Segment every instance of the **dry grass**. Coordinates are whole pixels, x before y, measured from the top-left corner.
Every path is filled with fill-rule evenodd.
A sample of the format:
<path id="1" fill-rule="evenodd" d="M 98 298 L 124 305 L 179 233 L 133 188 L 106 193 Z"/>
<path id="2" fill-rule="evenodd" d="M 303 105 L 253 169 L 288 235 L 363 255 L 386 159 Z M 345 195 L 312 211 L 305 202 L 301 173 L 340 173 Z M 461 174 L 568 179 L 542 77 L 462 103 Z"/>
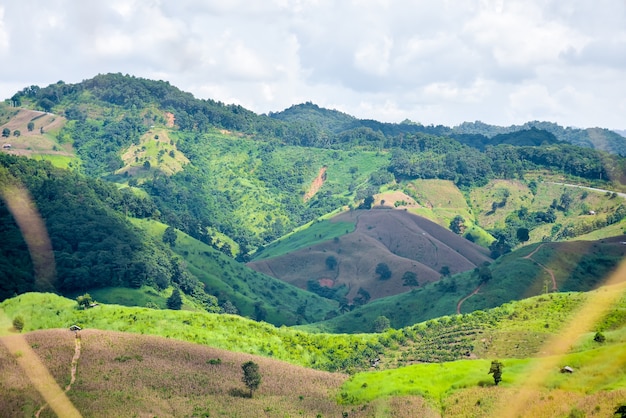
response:
<path id="1" fill-rule="evenodd" d="M 197 416 L 282 417 L 286 416 L 339 417 L 346 411 L 352 417 L 391 416 L 396 417 L 416 416 L 416 412 L 430 411 L 430 416 L 437 416 L 421 399 L 408 397 L 379 400 L 367 405 L 339 405 L 335 400 L 340 386 L 348 376 L 341 374 L 316 371 L 269 359 L 215 349 L 209 347 L 155 337 L 83 329 L 81 333 L 82 346 L 76 381 L 68 393 L 69 398 L 84 417 L 106 417 L 155 416 L 164 417 Z M 30 416 L 43 404 L 43 400 L 24 377 L 15 359 L 0 345 L 0 416 Z M 59 329 L 33 332 L 26 335 L 28 342 L 59 384 L 64 387 L 70 380 L 70 366 L 74 352 L 74 334 L 68 331 Z M 248 392 L 242 382 L 241 364 L 251 359 L 259 365 L 263 382 L 252 398 L 247 397 Z M 52 416 L 52 412 L 45 408 L 41 416 Z"/>
<path id="2" fill-rule="evenodd" d="M 608 391 L 601 391 L 589 394 L 559 390 L 537 390 L 530 392 L 525 389 L 489 386 L 481 388 L 473 388 L 457 392 L 445 400 L 445 417 L 492 417 L 504 415 L 506 411 L 497 411 L 503 405 L 507 405 L 507 400 L 519 395 L 520 390 L 529 395 L 528 400 L 522 411 L 518 411 L 520 417 L 546 418 L 557 417 L 568 417 L 572 411 L 578 410 L 588 417 L 613 417 L 615 407 L 626 400 L 626 390 Z"/>
<path id="3" fill-rule="evenodd" d="M 440 269 L 447 265 L 452 273 L 471 270 L 489 259 L 485 249 L 422 217 L 418 217 L 402 209 L 373 209 L 344 212 L 332 219 L 339 222 L 356 223 L 355 230 L 334 240 L 324 241 L 285 255 L 253 262 L 247 265 L 251 268 L 305 289 L 309 280 L 331 279 L 336 287 L 344 285 L 350 290 L 347 296 L 350 300 L 355 298 L 359 289 L 363 287 L 370 295 L 372 300 L 406 292 L 411 289 L 404 285 L 402 278 L 405 272 L 410 271 L 416 273 L 420 285 L 440 280 Z M 392 267 L 392 276 L 387 280 L 380 280 L 375 268 L 380 262 Z M 337 260 L 337 267 L 330 270 L 325 261 L 331 255 Z"/>

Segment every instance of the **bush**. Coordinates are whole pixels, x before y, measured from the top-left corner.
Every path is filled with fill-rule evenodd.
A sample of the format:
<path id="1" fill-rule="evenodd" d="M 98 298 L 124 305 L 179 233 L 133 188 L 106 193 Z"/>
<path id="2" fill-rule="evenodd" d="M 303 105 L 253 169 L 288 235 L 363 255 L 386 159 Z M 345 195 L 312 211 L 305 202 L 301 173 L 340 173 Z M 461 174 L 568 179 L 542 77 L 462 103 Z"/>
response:
<path id="1" fill-rule="evenodd" d="M 24 321 L 23 317 L 19 316 L 16 316 L 13 320 L 12 325 L 13 323 L 13 327 L 19 332 L 22 332 L 23 329 L 25 324 L 24 325 Z"/>
<path id="2" fill-rule="evenodd" d="M 604 343 L 606 340 L 606 338 L 604 334 L 600 332 L 596 332 L 595 336 L 594 337 L 594 341 L 600 343 Z"/>

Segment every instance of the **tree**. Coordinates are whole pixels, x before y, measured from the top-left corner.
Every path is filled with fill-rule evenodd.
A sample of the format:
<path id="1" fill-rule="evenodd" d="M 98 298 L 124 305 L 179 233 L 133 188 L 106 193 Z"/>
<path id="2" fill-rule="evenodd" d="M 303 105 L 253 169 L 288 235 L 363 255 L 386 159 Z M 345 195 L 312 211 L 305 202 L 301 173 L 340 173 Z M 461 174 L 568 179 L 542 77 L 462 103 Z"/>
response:
<path id="1" fill-rule="evenodd" d="M 145 161 L 143 164 L 143 168 L 147 170 L 150 170 L 151 166 L 150 162 L 149 161 Z"/>
<path id="2" fill-rule="evenodd" d="M 419 286 L 419 284 L 417 278 L 417 274 L 411 271 L 406 271 L 403 276 L 402 278 L 403 284 L 403 286 Z"/>
<path id="3" fill-rule="evenodd" d="M 180 310 L 182 306 L 182 298 L 179 290 L 178 289 L 174 289 L 171 295 L 167 300 L 166 304 L 168 309 L 175 310 Z"/>
<path id="4" fill-rule="evenodd" d="M 169 245 L 171 246 L 169 247 L 174 247 L 176 242 L 177 236 L 177 234 L 175 228 L 168 226 L 165 230 L 162 239 L 163 242 Z"/>
<path id="5" fill-rule="evenodd" d="M 522 243 L 527 242 L 529 239 L 529 230 L 526 228 L 525 228 L 521 227 L 523 228 L 518 228 L 516 234 L 518 240 Z"/>
<path id="6" fill-rule="evenodd" d="M 366 196 L 363 203 L 361 206 L 362 208 L 367 209 L 371 209 L 372 206 L 375 200 L 373 196 L 371 195 Z"/>
<path id="7" fill-rule="evenodd" d="M 374 322 L 373 326 L 374 330 L 374 332 L 379 333 L 381 333 L 385 331 L 390 328 L 390 321 L 387 317 L 383 316 L 378 316 Z"/>
<path id="8" fill-rule="evenodd" d="M 254 390 L 258 389 L 261 383 L 261 375 L 259 371 L 259 366 L 252 361 L 248 361 L 242 365 L 243 375 L 242 380 L 246 386 L 250 391 L 250 397 L 252 398 Z"/>
<path id="9" fill-rule="evenodd" d="M 9 137 L 11 133 L 11 130 L 8 128 L 4 128 L 2 131 L 2 137 Z"/>
<path id="10" fill-rule="evenodd" d="M 491 364 L 490 370 L 489 370 L 488 374 L 493 374 L 494 382 L 495 385 L 497 386 L 502 379 L 502 374 L 503 364 L 497 360 L 493 360 Z"/>
<path id="11" fill-rule="evenodd" d="M 389 267 L 386 263 L 378 263 L 375 270 L 376 274 L 378 274 L 380 280 L 386 280 L 392 277 L 392 273 Z"/>
<path id="12" fill-rule="evenodd" d="M 17 137 L 21 136 L 21 131 L 19 130 L 15 130 L 13 133 L 14 136 Z"/>
<path id="13" fill-rule="evenodd" d="M 333 270 L 335 269 L 337 265 L 337 261 L 336 257 L 332 256 L 328 256 L 325 261 L 326 265 L 329 270 Z"/>
<path id="14" fill-rule="evenodd" d="M 86 294 L 77 297 L 76 299 L 79 306 L 83 307 L 83 309 L 86 309 L 90 307 L 90 306 L 93 302 L 93 300 L 89 293 L 84 293 Z"/>
<path id="15" fill-rule="evenodd" d="M 603 343 L 607 340 L 606 339 L 605 335 L 601 332 L 598 331 L 594 336 L 594 341 L 599 343 Z"/>
<path id="16" fill-rule="evenodd" d="M 33 131 L 35 126 L 34 121 L 33 123 L 32 121 L 28 123 L 27 126 L 28 131 L 31 132 Z"/>
<path id="17" fill-rule="evenodd" d="M 455 233 L 461 235 L 465 230 L 465 223 L 464 225 L 465 219 L 460 215 L 456 215 L 451 221 L 449 225 L 449 229 Z"/>
<path id="18" fill-rule="evenodd" d="M 450 276 L 451 273 L 450 270 L 449 266 L 445 265 L 443 266 L 442 266 L 440 270 L 440 274 L 445 277 Z"/>
<path id="19" fill-rule="evenodd" d="M 221 305 L 221 306 L 224 313 L 227 314 L 239 314 L 239 312 L 237 308 L 231 301 L 227 300 Z"/>
<path id="20" fill-rule="evenodd" d="M 24 326 L 24 320 L 22 316 L 17 316 L 13 319 L 12 323 L 14 328 L 19 332 L 20 332 L 23 330 Z"/>

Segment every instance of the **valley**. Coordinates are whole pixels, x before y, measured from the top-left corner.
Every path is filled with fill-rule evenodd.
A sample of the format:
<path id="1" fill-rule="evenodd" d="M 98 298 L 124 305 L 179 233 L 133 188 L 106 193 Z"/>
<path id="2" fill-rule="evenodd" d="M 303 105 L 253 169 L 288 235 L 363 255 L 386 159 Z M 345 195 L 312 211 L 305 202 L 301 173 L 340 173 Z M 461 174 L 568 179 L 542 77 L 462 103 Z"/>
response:
<path id="1" fill-rule="evenodd" d="M 626 399 L 623 370 L 626 339 L 625 265 L 626 253 L 626 139 L 607 130 L 566 128 L 543 121 L 505 128 L 476 123 L 450 127 L 365 120 L 307 103 L 262 116 L 239 106 L 197 99 L 165 82 L 115 74 L 101 74 L 83 82 L 24 89 L 0 107 L 0 129 L 4 135 L 0 161 L 0 407 L 0 416 L 52 416 L 56 410 L 40 386 L 23 369 L 25 361 L 41 361 L 53 387 L 66 388 L 67 408 L 83 416 L 310 416 L 386 417 L 419 416 L 610 416 Z M 243 362 L 259 364 L 262 381 L 252 396 L 240 378 Z M 501 384 L 487 373 L 494 359 L 505 365 Z M 40 228 L 25 228 L 21 212 L 37 219 Z M 80 325 L 80 340 L 68 328 Z M 560 372 L 569 365 L 575 373 Z"/>

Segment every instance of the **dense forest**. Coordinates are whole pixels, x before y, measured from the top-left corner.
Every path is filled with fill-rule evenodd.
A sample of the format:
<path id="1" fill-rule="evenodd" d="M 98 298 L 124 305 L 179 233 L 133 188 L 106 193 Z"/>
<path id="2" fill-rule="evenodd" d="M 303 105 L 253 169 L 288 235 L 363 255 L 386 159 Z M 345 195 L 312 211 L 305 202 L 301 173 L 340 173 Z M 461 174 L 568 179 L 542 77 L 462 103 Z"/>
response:
<path id="1" fill-rule="evenodd" d="M 126 215 L 141 218 L 158 216 L 158 210 L 150 199 L 136 196 L 129 188 L 120 190 L 113 184 L 97 179 L 91 179 L 76 173 L 52 167 L 49 163 L 0 154 L 0 183 L 3 197 L 0 201 L 0 215 L 3 240 L 0 246 L 0 300 L 28 291 L 56 290 L 65 293 L 107 286 L 139 287 L 145 284 L 160 289 L 175 284 L 205 303 L 208 308 L 215 303 L 215 299 L 205 294 L 201 285 L 195 277 L 185 270 L 184 263 L 162 243 L 152 239 L 128 221 Z M 8 208 L 6 200 L 10 199 L 9 185 L 27 189 L 34 205 L 45 224 L 54 252 L 56 272 L 51 279 L 52 283 L 41 283 L 36 280 L 35 273 L 23 235 Z M 53 289 L 41 287 L 51 285 Z"/>

